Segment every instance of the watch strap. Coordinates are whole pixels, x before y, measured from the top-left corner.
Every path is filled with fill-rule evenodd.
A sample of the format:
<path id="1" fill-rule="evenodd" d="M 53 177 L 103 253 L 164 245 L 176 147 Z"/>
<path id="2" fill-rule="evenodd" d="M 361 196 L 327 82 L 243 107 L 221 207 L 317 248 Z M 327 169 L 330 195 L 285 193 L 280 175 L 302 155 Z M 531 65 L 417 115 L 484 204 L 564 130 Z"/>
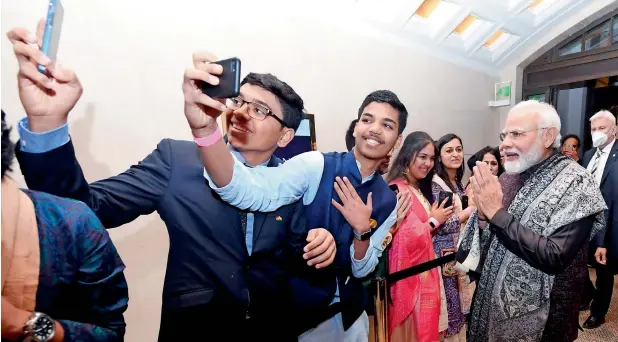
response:
<path id="1" fill-rule="evenodd" d="M 428 222 L 433 229 L 437 228 L 441 225 L 439 221 L 436 219 L 432 217 L 430 217 Z"/>
<path id="2" fill-rule="evenodd" d="M 372 234 L 371 235 L 371 230 L 369 230 L 361 234 L 354 230 L 354 238 L 360 241 L 364 241 L 369 240 Z"/>

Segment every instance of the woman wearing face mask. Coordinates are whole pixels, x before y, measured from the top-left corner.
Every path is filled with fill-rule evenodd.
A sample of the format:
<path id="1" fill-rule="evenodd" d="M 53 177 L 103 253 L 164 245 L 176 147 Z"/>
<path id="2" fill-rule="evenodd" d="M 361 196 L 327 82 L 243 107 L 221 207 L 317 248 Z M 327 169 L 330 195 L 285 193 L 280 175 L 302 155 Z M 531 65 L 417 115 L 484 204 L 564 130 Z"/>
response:
<path id="1" fill-rule="evenodd" d="M 444 208 L 444 202 L 439 206 L 436 202 L 432 204 L 432 180 L 436 150 L 434 142 L 426 132 L 414 132 L 407 136 L 386 178 L 389 184 L 397 184 L 400 196 L 405 196 L 409 204 L 401 209 L 407 211 L 398 217 L 397 227 L 389 251 L 389 272 L 392 273 L 435 259 L 435 254 L 432 241 L 432 233 L 452 215 L 453 207 Z M 440 332 L 448 327 L 446 303 L 439 269 L 434 268 L 420 274 L 403 279 L 390 286 L 392 302 L 388 312 L 390 342 L 436 342 L 440 340 Z"/>
<path id="2" fill-rule="evenodd" d="M 433 239 L 435 252 L 438 257 L 455 252 L 460 233 L 463 229 L 467 220 L 475 208 L 471 205 L 464 209 L 462 199 L 465 194 L 463 186 L 461 182 L 464 174 L 464 156 L 462 140 L 454 134 L 448 134 L 438 139 L 437 146 L 439 156 L 433 181 L 432 192 L 435 199 L 439 199 L 440 192 L 447 192 L 453 194 L 454 215 L 439 229 Z M 455 267 L 455 261 L 443 266 L 442 273 L 448 308 L 449 327 L 445 335 L 445 341 L 465 341 L 465 315 L 469 313 L 475 287 L 466 274 L 458 271 Z"/>

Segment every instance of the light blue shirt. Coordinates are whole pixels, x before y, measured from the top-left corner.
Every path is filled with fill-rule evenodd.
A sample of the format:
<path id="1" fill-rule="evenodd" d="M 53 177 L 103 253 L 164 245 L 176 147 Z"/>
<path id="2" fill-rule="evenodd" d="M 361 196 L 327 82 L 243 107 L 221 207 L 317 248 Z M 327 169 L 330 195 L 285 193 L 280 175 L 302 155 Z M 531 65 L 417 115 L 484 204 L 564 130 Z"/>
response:
<path id="1" fill-rule="evenodd" d="M 254 211 L 272 211 L 302 199 L 305 205 L 312 203 L 317 193 L 324 167 L 324 157 L 322 153 L 315 151 L 301 154 L 290 159 L 277 167 L 262 167 L 248 168 L 235 157 L 234 161 L 233 176 L 231 181 L 226 187 L 217 187 L 205 170 L 204 175 L 213 190 L 217 192 L 223 200 L 239 208 Z M 390 228 L 396 223 L 396 207 L 388 217 L 377 229 L 370 238 L 370 245 L 363 259 L 359 260 L 354 258 L 354 245 L 349 246 L 352 263 L 352 274 L 358 278 L 365 277 L 375 269 L 383 252 L 382 242 L 388 233 Z M 362 180 L 364 184 L 374 177 L 375 173 Z"/>
<path id="2" fill-rule="evenodd" d="M 28 122 L 27 118 L 23 118 L 17 125 L 20 138 L 20 150 L 27 153 L 45 153 L 60 147 L 68 143 L 70 139 L 69 134 L 68 123 L 53 130 L 41 133 L 36 133 L 29 130 Z M 247 223 L 245 241 L 249 256 L 252 252 L 254 218 L 254 213 L 247 213 Z M 228 145 L 236 160 L 242 163 L 246 163 L 241 154 L 232 147 Z M 268 161 L 260 165 L 266 166 Z"/>

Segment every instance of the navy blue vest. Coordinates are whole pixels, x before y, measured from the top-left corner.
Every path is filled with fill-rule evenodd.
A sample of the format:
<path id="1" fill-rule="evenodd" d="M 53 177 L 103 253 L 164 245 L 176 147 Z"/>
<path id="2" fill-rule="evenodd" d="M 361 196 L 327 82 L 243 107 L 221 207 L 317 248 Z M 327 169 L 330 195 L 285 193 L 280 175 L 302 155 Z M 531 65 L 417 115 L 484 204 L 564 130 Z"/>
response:
<path id="1" fill-rule="evenodd" d="M 307 229 L 325 228 L 330 231 L 337 243 L 337 252 L 334 264 L 336 270 L 339 288 L 339 295 L 342 307 L 343 325 L 346 330 L 355 322 L 365 309 L 368 303 L 367 295 L 360 279 L 357 279 L 352 275 L 350 249 L 354 239 L 353 230 L 341 213 L 332 205 L 331 198 L 341 202 L 334 188 L 335 176 L 347 177 L 361 198 L 365 201 L 371 191 L 373 207 L 371 218 L 377 221 L 377 228 L 382 224 L 396 207 L 396 197 L 382 177 L 376 175 L 369 181 L 362 183 L 362 178 L 353 152 L 342 153 L 334 152 L 324 154 L 324 169 L 319 187 L 315 198 L 312 203 L 306 206 Z M 332 300 L 336 287 L 336 283 L 327 291 L 331 296 L 327 299 Z"/>

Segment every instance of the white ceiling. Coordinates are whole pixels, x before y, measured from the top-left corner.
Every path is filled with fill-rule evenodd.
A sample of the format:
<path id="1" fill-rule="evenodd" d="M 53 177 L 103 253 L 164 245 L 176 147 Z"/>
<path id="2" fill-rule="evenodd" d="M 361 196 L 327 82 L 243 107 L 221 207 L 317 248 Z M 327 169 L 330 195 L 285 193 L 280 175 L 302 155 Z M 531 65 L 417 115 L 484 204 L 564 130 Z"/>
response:
<path id="1" fill-rule="evenodd" d="M 356 21 L 355 30 L 359 30 L 378 39 L 423 50 L 442 58 L 496 75 L 503 65 L 526 44 L 548 31 L 569 13 L 576 11 L 584 2 L 592 0 L 442 0 L 426 19 L 415 14 L 426 0 L 330 0 L 328 4 L 332 13 L 338 11 L 338 20 Z M 453 32 L 470 14 L 477 19 L 461 35 Z M 504 33 L 489 48 L 485 44 L 501 29 Z M 536 3 L 536 7 L 531 8 L 531 3 Z"/>

